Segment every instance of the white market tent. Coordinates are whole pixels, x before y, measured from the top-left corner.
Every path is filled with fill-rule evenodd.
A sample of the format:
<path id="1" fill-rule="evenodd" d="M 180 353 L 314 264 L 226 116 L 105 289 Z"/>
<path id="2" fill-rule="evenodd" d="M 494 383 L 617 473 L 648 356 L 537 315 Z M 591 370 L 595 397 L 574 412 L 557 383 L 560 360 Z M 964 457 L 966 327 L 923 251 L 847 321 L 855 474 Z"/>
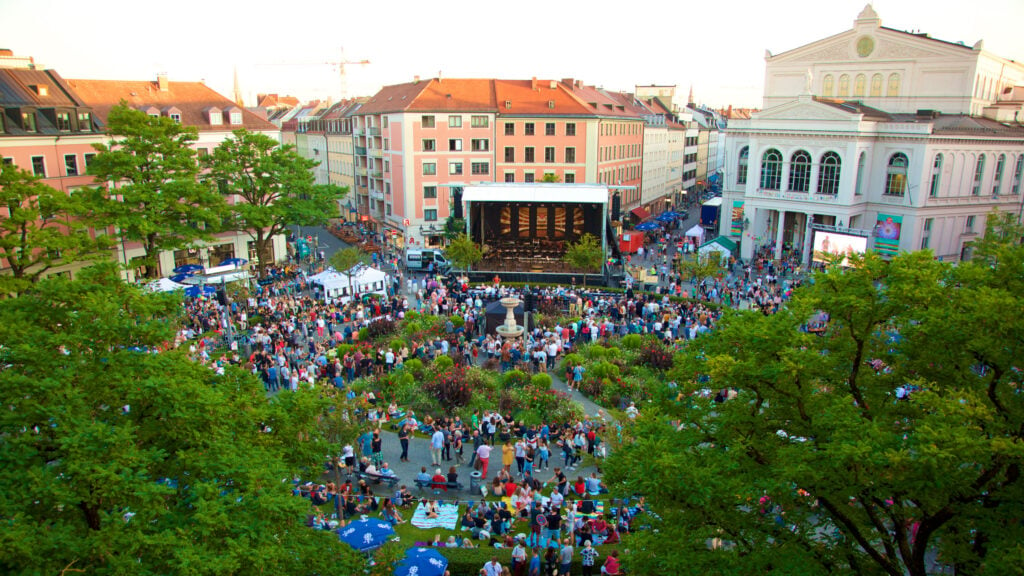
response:
<path id="1" fill-rule="evenodd" d="M 705 233 L 703 227 L 699 225 L 695 225 L 685 232 L 686 237 L 694 237 L 698 238 L 698 244 L 703 237 Z"/>
<path id="2" fill-rule="evenodd" d="M 309 277 L 308 281 L 313 284 L 317 284 L 322 287 L 325 301 L 337 301 L 343 303 L 347 302 L 352 298 L 349 292 L 351 279 L 351 287 L 355 294 L 368 294 L 372 293 L 387 296 L 389 277 L 386 273 L 368 266 L 359 266 L 345 273 L 341 273 L 331 269 Z"/>
<path id="3" fill-rule="evenodd" d="M 167 278 L 161 278 L 146 285 L 146 289 L 152 292 L 168 292 L 186 288 L 186 285 L 175 282 Z"/>

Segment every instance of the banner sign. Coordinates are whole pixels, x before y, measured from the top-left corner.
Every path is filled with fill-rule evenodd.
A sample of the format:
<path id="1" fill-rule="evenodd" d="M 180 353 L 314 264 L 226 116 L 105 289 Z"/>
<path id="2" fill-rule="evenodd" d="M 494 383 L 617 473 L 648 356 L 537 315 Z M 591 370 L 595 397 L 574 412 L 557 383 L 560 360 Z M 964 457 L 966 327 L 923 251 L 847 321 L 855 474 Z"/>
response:
<path id="1" fill-rule="evenodd" d="M 734 236 L 738 236 L 742 235 L 744 215 L 744 201 L 733 201 L 733 204 L 731 216 L 731 223 L 730 234 Z"/>
<path id="2" fill-rule="evenodd" d="M 875 229 L 875 250 L 880 254 L 886 256 L 895 256 L 899 251 L 902 223 L 902 216 L 898 215 L 888 215 L 879 213 L 877 217 L 877 221 Z"/>

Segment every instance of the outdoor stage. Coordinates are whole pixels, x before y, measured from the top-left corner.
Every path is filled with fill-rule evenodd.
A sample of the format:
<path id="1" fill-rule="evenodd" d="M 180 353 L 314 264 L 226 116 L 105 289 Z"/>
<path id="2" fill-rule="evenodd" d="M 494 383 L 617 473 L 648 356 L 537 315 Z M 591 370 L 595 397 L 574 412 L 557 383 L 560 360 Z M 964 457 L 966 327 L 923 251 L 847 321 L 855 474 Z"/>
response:
<path id="1" fill-rule="evenodd" d="M 578 283 L 582 283 L 582 271 L 570 269 L 564 258 L 568 246 L 588 232 L 599 240 L 606 260 L 608 252 L 607 223 L 609 190 L 605 185 L 542 183 L 485 183 L 465 187 L 462 200 L 466 203 L 467 232 L 471 240 L 483 247 L 483 260 L 473 267 L 476 274 L 497 274 L 511 281 L 520 277 L 525 281 L 567 281 L 575 275 Z M 588 282 L 603 278 L 603 270 L 593 270 L 588 275 Z"/>

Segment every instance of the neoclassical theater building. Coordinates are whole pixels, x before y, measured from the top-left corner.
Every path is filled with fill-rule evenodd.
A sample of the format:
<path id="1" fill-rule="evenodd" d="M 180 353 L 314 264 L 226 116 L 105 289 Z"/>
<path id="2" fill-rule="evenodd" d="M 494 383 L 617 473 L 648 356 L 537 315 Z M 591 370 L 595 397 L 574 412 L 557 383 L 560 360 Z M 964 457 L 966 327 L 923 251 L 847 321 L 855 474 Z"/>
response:
<path id="1" fill-rule="evenodd" d="M 813 232 L 820 230 L 865 237 L 867 249 L 887 254 L 930 248 L 938 258 L 955 261 L 970 258 L 969 242 L 984 232 L 986 216 L 994 209 L 1021 214 L 1022 208 L 1021 180 L 1024 169 L 1024 64 L 986 52 L 982 40 L 970 46 L 886 27 L 869 4 L 857 17 L 852 29 L 779 54 L 767 52 L 763 109 L 748 120 L 730 120 L 727 131 L 727 160 L 720 233 L 740 242 L 741 257 L 750 258 L 759 249 L 773 246 L 776 259 L 785 253 L 800 256 L 804 265 L 811 261 Z"/>

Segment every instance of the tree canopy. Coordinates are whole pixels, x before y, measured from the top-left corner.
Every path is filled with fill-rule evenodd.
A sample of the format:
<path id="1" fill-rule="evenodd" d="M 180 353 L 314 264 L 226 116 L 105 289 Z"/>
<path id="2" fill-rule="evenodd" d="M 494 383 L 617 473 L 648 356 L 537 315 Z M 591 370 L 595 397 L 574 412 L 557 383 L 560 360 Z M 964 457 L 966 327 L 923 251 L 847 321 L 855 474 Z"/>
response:
<path id="1" fill-rule="evenodd" d="M 462 233 L 452 239 L 444 251 L 447 258 L 460 269 L 467 271 L 482 259 L 483 255 L 480 247 L 471 240 L 466 234 Z"/>
<path id="2" fill-rule="evenodd" d="M 260 383 L 248 372 L 227 365 L 222 374 L 187 357 L 187 349 L 159 350 L 173 339 L 180 304 L 175 295 L 146 294 L 120 280 L 112 264 L 82 271 L 77 279 L 46 278 L 21 297 L 0 302 L 0 337 L 3 367 L 0 371 L 0 461 L 0 512 L 5 528 L 0 533 L 0 571 L 6 574 L 57 574 L 66 568 L 93 574 L 351 574 L 361 570 L 362 561 L 332 533 L 304 527 L 309 501 L 292 496 L 290 479 L 318 471 L 328 448 L 318 421 L 325 402 L 312 390 L 285 393 L 268 400 Z"/>
<path id="3" fill-rule="evenodd" d="M 171 118 L 150 116 L 142 111 L 131 109 L 123 102 L 111 109 L 108 118 L 108 132 L 112 138 L 111 143 L 93 145 L 99 153 L 90 163 L 88 169 L 100 186 L 84 194 L 87 200 L 90 224 L 97 227 L 115 226 L 119 235 L 124 241 L 141 243 L 145 253 L 142 261 L 148 278 L 159 277 L 158 257 L 161 252 L 178 249 L 212 237 L 212 233 L 218 230 L 222 217 L 224 202 L 218 193 L 197 180 L 199 169 L 195 152 L 190 146 L 197 138 L 197 128 L 182 126 Z"/>
<path id="4" fill-rule="evenodd" d="M 17 294 L 27 289 L 55 267 L 72 263 L 108 257 L 109 240 L 106 236 L 93 237 L 80 219 L 83 213 L 83 206 L 78 196 L 70 196 L 43 183 L 41 178 L 10 164 L 0 168 L 0 204 L 5 210 L 0 219 L 0 259 L 6 260 L 11 273 L 0 275 L 0 294 Z"/>
<path id="5" fill-rule="evenodd" d="M 646 494 L 651 507 L 663 515 L 657 531 L 642 532 L 629 546 L 646 552 L 627 557 L 634 572 L 748 574 L 772 570 L 789 574 L 878 574 L 923 576 L 938 563 L 957 566 L 957 573 L 988 574 L 1019 573 L 1024 551 L 1019 511 L 1024 505 L 1020 470 L 1024 453 L 1024 398 L 1019 360 L 1024 352 L 1024 317 L 1019 312 L 1024 280 L 1020 227 L 1005 236 L 1018 242 L 986 242 L 978 251 L 998 256 L 952 265 L 935 261 L 929 251 L 901 254 L 888 263 L 873 255 L 853 259 L 853 267 L 818 273 L 780 313 L 768 317 L 747 312 L 728 313 L 715 331 L 690 344 L 670 375 L 679 388 L 665 388 L 665 408 L 646 410 L 607 463 L 608 478 L 630 492 Z M 820 337 L 801 328 L 811 319 L 827 320 L 827 330 Z M 736 397 L 717 402 L 709 397 L 716 389 L 734 389 Z"/>
<path id="6" fill-rule="evenodd" d="M 226 140 L 203 162 L 209 170 L 206 178 L 215 183 L 226 197 L 237 196 L 238 200 L 229 203 L 227 225 L 230 229 L 246 232 L 253 238 L 259 255 L 261 276 L 266 266 L 273 262 L 271 246 L 274 237 L 286 231 L 287 225 L 314 226 L 324 224 L 338 213 L 338 202 L 347 193 L 347 189 L 332 185 L 316 185 L 312 171 L 317 164 L 298 155 L 292 146 L 282 146 L 269 136 L 240 129 L 233 132 L 233 137 Z"/>
<path id="7" fill-rule="evenodd" d="M 588 233 L 582 235 L 577 241 L 569 245 L 564 256 L 564 261 L 574 268 L 582 270 L 584 273 L 583 284 L 586 285 L 586 273 L 592 272 L 599 269 L 603 260 L 602 247 L 601 242 L 593 235 Z"/>

